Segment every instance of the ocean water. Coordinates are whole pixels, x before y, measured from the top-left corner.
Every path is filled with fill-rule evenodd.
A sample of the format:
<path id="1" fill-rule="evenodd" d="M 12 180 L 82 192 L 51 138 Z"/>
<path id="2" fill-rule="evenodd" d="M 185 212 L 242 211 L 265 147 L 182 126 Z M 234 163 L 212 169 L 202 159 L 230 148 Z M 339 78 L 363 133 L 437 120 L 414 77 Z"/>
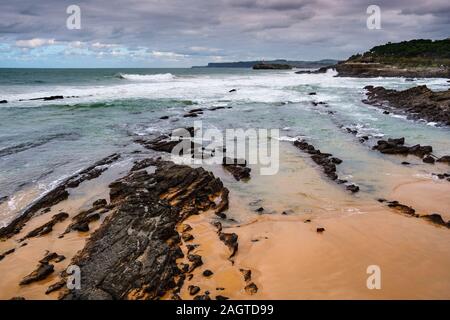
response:
<path id="1" fill-rule="evenodd" d="M 392 137 L 405 137 L 407 142 L 433 145 L 436 155 L 450 154 L 450 130 L 424 121 L 410 121 L 401 116 L 383 115 L 381 111 L 360 102 L 365 97 L 363 87 L 367 85 L 381 85 L 388 88 L 401 89 L 424 84 L 435 90 L 445 90 L 450 87 L 446 79 L 417 79 L 410 81 L 400 78 L 355 79 L 335 77 L 335 72 L 313 75 L 301 75 L 291 71 L 256 71 L 248 69 L 198 69 L 0 69 L 0 100 L 6 99 L 8 103 L 0 105 L 0 197 L 4 203 L 0 208 L 0 223 L 6 221 L 21 209 L 21 194 L 31 193 L 37 196 L 50 189 L 65 177 L 116 151 L 132 153 L 137 147 L 132 143 L 135 136 L 164 131 L 192 124 L 192 119 L 182 117 L 188 109 L 224 106 L 233 108 L 205 113 L 195 120 L 203 120 L 203 127 L 228 128 L 279 128 L 286 140 L 302 135 L 326 152 L 330 152 L 343 159 L 344 163 L 339 168 L 344 176 L 349 176 L 368 193 L 376 193 L 383 189 L 382 174 L 383 166 L 375 167 L 382 161 L 389 161 L 357 142 L 354 137 L 338 129 L 342 125 L 355 127 L 364 134 Z M 71 98 L 56 101 L 27 100 L 52 95 L 63 95 Z M 314 106 L 311 101 L 325 101 L 329 107 Z M 170 120 L 159 120 L 164 115 L 170 115 Z M 335 115 L 327 114 L 330 109 Z"/>

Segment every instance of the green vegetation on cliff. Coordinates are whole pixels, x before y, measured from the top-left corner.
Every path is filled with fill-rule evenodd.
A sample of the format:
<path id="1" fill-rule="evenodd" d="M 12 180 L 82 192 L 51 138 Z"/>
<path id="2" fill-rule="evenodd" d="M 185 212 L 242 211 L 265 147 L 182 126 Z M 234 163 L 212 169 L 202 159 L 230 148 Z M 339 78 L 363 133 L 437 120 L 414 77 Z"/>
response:
<path id="1" fill-rule="evenodd" d="M 450 37 L 449 39 L 439 40 L 429 40 L 421 39 L 408 41 L 404 41 L 397 43 L 388 43 L 384 45 L 376 46 L 367 52 L 355 55 L 349 58 L 348 62 L 378 63 L 401 66 L 426 66 L 431 67 L 450 66 Z"/>

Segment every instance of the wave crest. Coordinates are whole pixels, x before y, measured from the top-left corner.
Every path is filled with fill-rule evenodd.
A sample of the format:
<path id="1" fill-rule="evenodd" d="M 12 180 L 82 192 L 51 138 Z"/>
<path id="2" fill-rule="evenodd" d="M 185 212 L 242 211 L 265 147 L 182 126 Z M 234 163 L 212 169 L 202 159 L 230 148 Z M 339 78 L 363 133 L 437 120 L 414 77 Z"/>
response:
<path id="1" fill-rule="evenodd" d="M 147 81 L 151 82 L 170 81 L 176 78 L 174 75 L 170 73 L 158 74 L 147 75 L 137 74 L 125 74 L 119 73 L 118 76 L 119 78 L 128 80 L 137 81 Z"/>

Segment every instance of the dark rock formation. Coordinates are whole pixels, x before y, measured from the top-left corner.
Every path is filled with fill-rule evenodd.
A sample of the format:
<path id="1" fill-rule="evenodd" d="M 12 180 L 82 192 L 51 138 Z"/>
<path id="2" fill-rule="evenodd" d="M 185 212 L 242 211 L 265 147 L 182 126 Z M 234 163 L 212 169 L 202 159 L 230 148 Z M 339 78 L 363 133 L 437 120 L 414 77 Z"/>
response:
<path id="1" fill-rule="evenodd" d="M 46 278 L 51 274 L 54 272 L 54 266 L 51 264 L 44 264 L 40 263 L 34 271 L 30 274 L 25 277 L 20 283 L 21 286 L 25 285 L 42 280 Z"/>
<path id="2" fill-rule="evenodd" d="M 421 146 L 420 144 L 412 146 L 404 146 L 405 140 L 404 138 L 399 138 L 397 139 L 379 140 L 376 145 L 371 149 L 376 150 L 384 154 L 410 155 L 414 155 L 418 157 L 422 158 L 431 154 L 433 150 L 432 146 Z M 429 164 L 435 162 L 430 162 L 427 160 Z"/>
<path id="3" fill-rule="evenodd" d="M 0 255 L 0 261 L 2 260 L 8 255 L 14 252 L 15 252 L 15 248 L 11 248 L 13 249 L 10 249 L 6 251 L 1 254 Z"/>
<path id="4" fill-rule="evenodd" d="M 20 240 L 22 241 L 26 239 L 34 237 L 38 237 L 49 233 L 52 231 L 55 224 L 63 221 L 69 217 L 68 213 L 62 212 L 52 216 L 51 220 L 43 225 L 31 231 L 23 238 Z"/>
<path id="5" fill-rule="evenodd" d="M 407 115 L 408 119 L 417 120 L 424 119 L 429 122 L 435 122 L 444 125 L 450 125 L 450 89 L 446 91 L 435 92 L 424 86 L 419 86 L 401 91 L 386 89 L 382 87 L 366 86 L 367 94 L 367 99 L 362 102 L 395 112 Z"/>
<path id="6" fill-rule="evenodd" d="M 244 288 L 246 292 L 247 293 L 251 295 L 256 294 L 258 290 L 258 288 L 255 283 L 253 283 L 253 282 L 245 286 L 245 288 Z"/>
<path id="7" fill-rule="evenodd" d="M 66 281 L 62 280 L 59 281 L 49 286 L 45 293 L 47 295 L 53 292 L 57 291 L 61 289 L 65 286 L 66 286 Z"/>
<path id="8" fill-rule="evenodd" d="M 234 233 L 226 233 L 220 232 L 219 235 L 219 239 L 230 249 L 231 253 L 229 257 L 230 258 L 234 257 L 238 249 L 238 235 Z"/>
<path id="9" fill-rule="evenodd" d="M 53 253 L 48 253 L 44 258 L 39 261 L 42 264 L 50 264 L 48 263 L 53 262 L 57 263 L 62 261 L 65 260 L 65 256 L 57 254 L 56 252 L 51 252 Z"/>
<path id="10" fill-rule="evenodd" d="M 415 211 L 413 208 L 402 204 L 397 201 L 388 201 L 387 203 L 388 207 L 389 207 L 407 215 L 416 216 Z"/>
<path id="11" fill-rule="evenodd" d="M 66 291 L 63 296 L 64 299 L 157 299 L 176 286 L 175 277 L 183 272 L 178 268 L 176 260 L 183 256 L 180 246 L 180 238 L 175 227 L 189 216 L 203 211 L 217 208 L 216 199 L 223 199 L 221 195 L 225 189 L 221 181 L 202 168 L 193 168 L 157 160 L 155 173 L 151 174 L 144 170 L 133 172 L 111 184 L 110 199 L 114 209 L 99 229 L 92 234 L 84 249 L 75 256 L 70 264 L 81 267 L 82 285 L 80 290 Z M 188 272 L 201 265 L 201 256 L 189 254 L 187 258 L 191 263 Z"/>
<path id="12" fill-rule="evenodd" d="M 202 276 L 209 277 L 213 275 L 213 272 L 211 270 L 207 269 L 208 270 L 204 270 L 202 274 L 204 275 Z"/>
<path id="13" fill-rule="evenodd" d="M 435 224 L 440 225 L 445 227 L 450 228 L 450 221 L 445 222 L 442 217 L 442 216 L 436 213 L 435 213 L 428 215 L 423 215 L 419 217 L 427 220 Z"/>
<path id="14" fill-rule="evenodd" d="M 188 288 L 189 294 L 193 296 L 194 295 L 195 295 L 200 292 L 200 287 L 192 285 L 191 284 Z"/>
<path id="15" fill-rule="evenodd" d="M 444 156 L 438 159 L 437 158 L 437 162 L 441 163 L 445 163 L 450 165 L 450 156 L 446 155 L 448 156 Z"/>
<path id="16" fill-rule="evenodd" d="M 338 176 L 336 172 L 337 168 L 336 165 L 340 164 L 344 161 L 336 157 L 332 157 L 332 154 L 327 153 L 323 153 L 312 145 L 307 142 L 303 140 L 297 140 L 294 142 L 294 146 L 295 146 L 306 153 L 308 153 L 313 161 L 321 167 L 325 175 L 332 180 L 336 181 L 339 184 L 345 183 L 348 181 L 338 179 Z M 359 191 L 359 187 L 353 184 L 348 186 L 347 185 L 347 190 L 351 191 L 354 193 Z"/>
<path id="17" fill-rule="evenodd" d="M 356 62 L 346 61 L 348 62 L 339 63 L 328 68 L 336 69 L 339 77 L 353 77 L 362 78 L 385 77 L 398 77 L 421 78 L 425 77 L 428 78 L 433 78 L 450 77 L 450 69 L 448 68 L 408 68 L 403 67 L 403 68 L 391 65 L 378 63 L 370 63 Z"/>
<path id="18" fill-rule="evenodd" d="M 247 167 L 246 166 L 246 162 L 245 160 L 237 159 L 233 159 L 228 157 L 224 157 L 222 162 L 223 168 L 231 173 L 237 181 L 239 181 L 243 179 L 249 179 L 250 177 L 251 169 Z"/>

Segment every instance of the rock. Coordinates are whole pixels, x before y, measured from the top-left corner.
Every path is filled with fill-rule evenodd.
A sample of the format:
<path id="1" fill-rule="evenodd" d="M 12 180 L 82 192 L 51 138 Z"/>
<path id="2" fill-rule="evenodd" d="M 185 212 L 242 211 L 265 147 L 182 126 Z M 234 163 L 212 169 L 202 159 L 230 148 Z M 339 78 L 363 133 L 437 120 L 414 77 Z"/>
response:
<path id="1" fill-rule="evenodd" d="M 178 269 L 177 259 L 183 257 L 179 235 L 176 229 L 188 216 L 216 208 L 225 189 L 221 181 L 202 168 L 194 168 L 161 160 L 155 162 L 156 169 L 153 174 L 144 170 L 132 172 L 110 184 L 110 201 L 113 208 L 109 216 L 95 232 L 88 238 L 85 246 L 72 260 L 70 264 L 79 266 L 81 270 L 81 281 L 82 285 L 80 290 L 67 290 L 61 298 L 70 300 L 109 299 L 158 299 L 176 287 L 177 277 L 184 272 L 190 272 L 203 263 L 199 255 L 188 254 L 187 259 L 192 263 L 187 271 Z"/>
<path id="2" fill-rule="evenodd" d="M 450 156 L 446 155 L 448 156 L 444 156 L 438 159 L 437 162 L 449 164 L 450 166 Z"/>
<path id="3" fill-rule="evenodd" d="M 99 199 L 93 202 L 93 207 L 100 208 L 105 207 L 107 204 L 107 200 L 105 199 Z"/>
<path id="4" fill-rule="evenodd" d="M 147 158 L 139 161 L 135 161 L 133 166 L 131 169 L 131 171 L 136 171 L 141 170 L 150 166 L 153 166 L 155 162 L 155 160 L 151 158 Z"/>
<path id="5" fill-rule="evenodd" d="M 51 262 L 55 262 L 57 263 L 62 261 L 65 260 L 65 257 L 62 255 L 57 254 L 56 252 L 52 252 L 52 253 L 47 254 L 44 258 L 39 261 L 42 264 L 48 264 Z"/>
<path id="6" fill-rule="evenodd" d="M 245 289 L 246 293 L 252 295 L 257 293 L 258 289 L 258 287 L 253 282 L 251 283 L 247 285 L 246 285 L 244 289 Z"/>
<path id="7" fill-rule="evenodd" d="M 222 109 L 225 109 L 225 107 L 221 106 L 215 106 L 217 107 L 212 107 L 207 110 L 214 111 Z"/>
<path id="8" fill-rule="evenodd" d="M 195 296 L 193 300 L 211 300 L 210 296 L 207 294 L 203 295 L 201 295 Z"/>
<path id="9" fill-rule="evenodd" d="M 228 92 L 230 93 L 237 92 L 237 89 L 232 89 Z"/>
<path id="10" fill-rule="evenodd" d="M 72 218 L 73 222 L 67 227 L 64 233 L 68 233 L 72 231 L 86 232 L 90 231 L 89 224 L 94 221 L 98 221 L 100 218 L 100 214 L 96 212 L 99 208 L 94 207 L 88 210 L 84 211 L 83 211 Z"/>
<path id="11" fill-rule="evenodd" d="M 203 276 L 207 277 L 211 277 L 209 276 L 213 275 L 213 272 L 210 270 L 208 269 L 202 272 Z"/>
<path id="12" fill-rule="evenodd" d="M 0 104 L 5 104 L 9 101 L 6 100 L 0 100 Z"/>
<path id="13" fill-rule="evenodd" d="M 450 101 L 450 90 L 444 91 L 439 91 L 435 92 L 423 85 L 411 88 L 401 91 L 392 90 L 381 87 L 368 86 L 364 88 L 367 90 L 367 99 L 362 102 L 375 106 L 381 106 L 387 101 L 392 109 L 401 113 L 406 113 L 409 119 L 417 120 L 424 119 L 429 122 L 435 122 L 444 125 L 450 125 L 450 119 L 449 105 Z"/>
<path id="14" fill-rule="evenodd" d="M 435 163 L 435 159 L 431 156 L 425 156 L 422 160 L 424 163 L 433 164 Z"/>
<path id="15" fill-rule="evenodd" d="M 17 296 L 12 298 L 9 300 L 13 300 L 22 301 L 27 300 L 23 297 L 21 296 Z"/>
<path id="16" fill-rule="evenodd" d="M 390 201 L 386 203 L 388 203 L 388 207 L 392 208 L 402 213 L 409 215 L 415 216 L 415 210 L 411 207 L 401 204 L 397 201 Z"/>
<path id="17" fill-rule="evenodd" d="M 50 101 L 55 100 L 64 99 L 64 97 L 60 95 L 57 95 L 53 96 L 49 96 L 36 98 L 28 99 L 26 100 L 32 101 L 37 100 Z M 21 101 L 25 101 L 23 100 L 18 100 Z"/>
<path id="18" fill-rule="evenodd" d="M 192 285 L 191 284 L 188 288 L 189 294 L 192 295 L 196 295 L 199 291 L 200 293 L 200 287 Z"/>
<path id="19" fill-rule="evenodd" d="M 402 165 L 410 165 L 410 163 L 405 161 L 401 162 Z"/>
<path id="20" fill-rule="evenodd" d="M 384 112 L 383 110 L 383 114 L 388 115 L 390 114 L 390 112 L 385 110 Z"/>
<path id="21" fill-rule="evenodd" d="M 436 213 L 432 213 L 434 214 L 420 216 L 420 218 L 421 218 L 425 219 L 435 224 L 447 227 L 448 228 L 450 228 L 450 221 L 446 222 L 443 220 L 442 216 Z"/>
<path id="22" fill-rule="evenodd" d="M 6 258 L 6 256 L 11 254 L 11 253 L 15 252 L 15 248 L 11 248 L 13 249 L 10 249 L 6 251 L 1 254 L 0 255 L 0 261 L 4 259 L 5 256 Z"/>
<path id="23" fill-rule="evenodd" d="M 305 221 L 304 219 L 304 223 L 309 223 L 312 221 L 310 219 L 306 219 Z"/>
<path id="24" fill-rule="evenodd" d="M 31 231 L 23 238 L 20 240 L 22 241 L 26 239 L 34 237 L 38 237 L 49 233 L 52 231 L 55 224 L 63 221 L 69 217 L 68 213 L 62 212 L 52 216 L 51 220 L 43 225 Z"/>
<path id="25" fill-rule="evenodd" d="M 359 186 L 357 186 L 353 184 L 349 185 L 345 188 L 348 190 L 352 192 L 353 193 L 355 193 L 359 191 L 360 190 Z"/>
<path id="26" fill-rule="evenodd" d="M 62 280 L 59 281 L 49 286 L 45 293 L 47 295 L 51 293 L 59 290 L 66 286 L 66 281 Z"/>
<path id="27" fill-rule="evenodd" d="M 229 300 L 229 298 L 225 296 L 221 295 L 217 295 L 216 298 L 216 300 Z"/>
<path id="28" fill-rule="evenodd" d="M 325 228 L 320 227 L 316 229 L 317 233 L 323 233 L 325 230 Z"/>
<path id="29" fill-rule="evenodd" d="M 307 95 L 316 95 L 318 93 L 314 92 L 311 92 Z"/>
<path id="30" fill-rule="evenodd" d="M 165 120 L 169 119 L 169 116 L 163 116 L 158 119 Z"/>
<path id="31" fill-rule="evenodd" d="M 219 238 L 231 251 L 230 257 L 228 258 L 232 258 L 236 253 L 238 249 L 238 235 L 234 233 L 226 233 L 220 232 L 219 234 Z"/>
<path id="32" fill-rule="evenodd" d="M 51 264 L 42 264 L 40 263 L 34 271 L 30 274 L 25 277 L 20 283 L 21 286 L 25 285 L 42 280 L 46 278 L 52 273 L 54 272 L 54 266 Z"/>
<path id="33" fill-rule="evenodd" d="M 196 113 L 189 113 L 182 116 L 185 118 L 199 117 L 198 116 L 198 114 Z"/>
<path id="34" fill-rule="evenodd" d="M 223 168 L 231 173 L 237 181 L 239 181 L 243 179 L 249 179 L 251 170 L 250 168 L 246 167 L 246 160 L 240 159 L 233 159 L 228 157 L 224 157 L 222 163 Z"/>
<path id="35" fill-rule="evenodd" d="M 198 267 L 202 265 L 203 265 L 203 263 L 202 259 L 200 255 L 193 254 L 189 254 L 188 256 L 188 260 L 192 263 L 190 267 L 188 272 L 191 272 Z"/>
<path id="36" fill-rule="evenodd" d="M 377 150 L 384 154 L 395 154 L 406 155 L 411 154 L 416 156 L 422 158 L 426 155 L 429 155 L 433 150 L 431 146 L 427 146 L 415 145 L 410 147 L 404 146 L 405 140 L 404 138 L 400 138 L 396 139 L 378 140 L 376 145 L 371 149 Z"/>
<path id="37" fill-rule="evenodd" d="M 251 274 L 252 276 L 251 270 L 246 269 L 242 269 L 241 267 L 240 271 L 243 275 L 245 283 L 246 282 L 252 281 L 251 280 Z"/>
<path id="38" fill-rule="evenodd" d="M 190 241 L 194 240 L 194 236 L 186 232 L 183 232 L 181 238 L 182 236 L 183 241 L 187 242 Z"/>

